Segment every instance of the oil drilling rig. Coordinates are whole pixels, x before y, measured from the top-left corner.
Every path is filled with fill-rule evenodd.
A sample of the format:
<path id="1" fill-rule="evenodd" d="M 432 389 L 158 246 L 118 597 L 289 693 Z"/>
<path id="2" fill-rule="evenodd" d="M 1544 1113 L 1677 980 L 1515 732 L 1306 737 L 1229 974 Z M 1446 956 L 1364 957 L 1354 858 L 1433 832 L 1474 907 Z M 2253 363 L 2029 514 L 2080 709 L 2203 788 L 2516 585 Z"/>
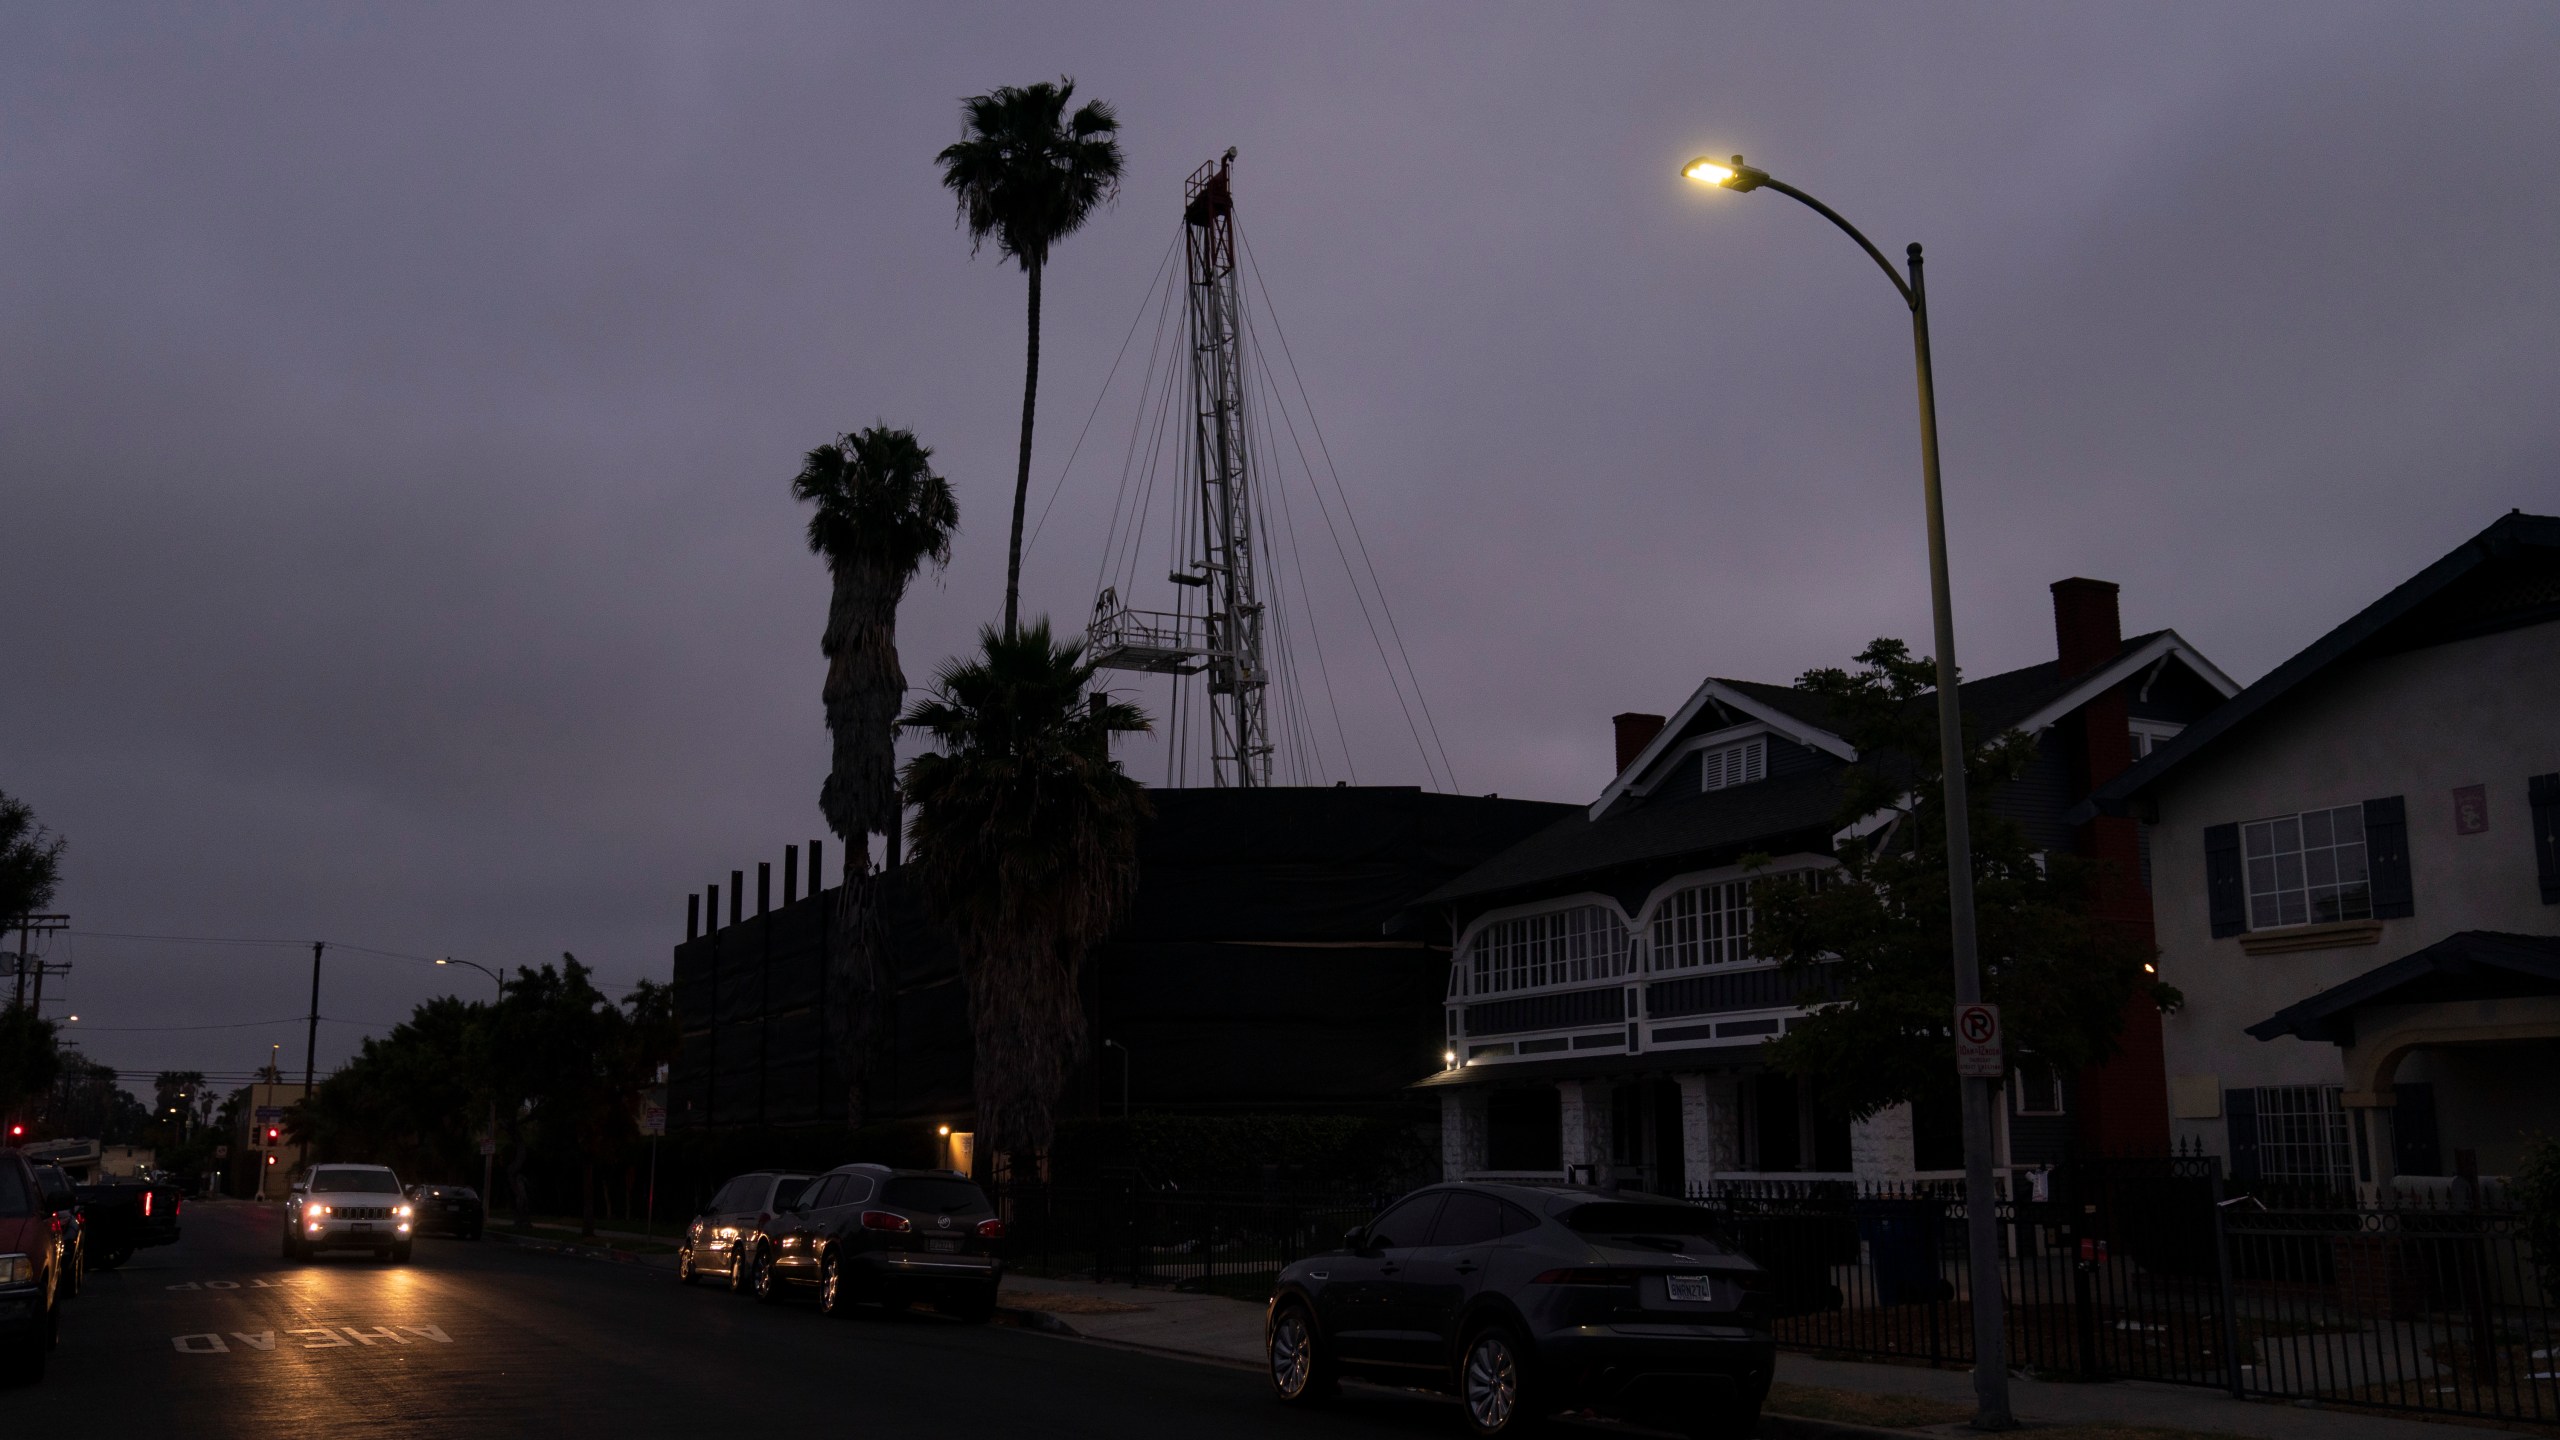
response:
<path id="1" fill-rule="evenodd" d="M 1205 678 L 1213 784 L 1219 788 L 1269 786 L 1274 752 L 1269 705 L 1271 673 L 1265 657 L 1265 605 L 1258 589 L 1252 437 L 1247 434 L 1247 392 L 1231 174 L 1236 152 L 1230 147 L 1218 161 L 1203 164 L 1185 181 L 1183 235 L 1191 440 L 1183 456 L 1184 479 L 1195 488 L 1196 529 L 1190 562 L 1167 575 L 1180 597 L 1173 612 L 1132 610 L 1111 587 L 1100 591 L 1088 633 L 1088 655 L 1105 668 Z"/>

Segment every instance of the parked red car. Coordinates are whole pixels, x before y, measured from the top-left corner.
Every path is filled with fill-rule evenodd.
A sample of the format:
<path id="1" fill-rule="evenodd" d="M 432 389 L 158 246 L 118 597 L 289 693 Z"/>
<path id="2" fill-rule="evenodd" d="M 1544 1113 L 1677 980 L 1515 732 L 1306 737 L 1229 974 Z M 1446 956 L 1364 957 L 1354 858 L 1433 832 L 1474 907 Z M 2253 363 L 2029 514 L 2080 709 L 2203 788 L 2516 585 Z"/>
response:
<path id="1" fill-rule="evenodd" d="M 17 1149 L 0 1149 L 0 1382 L 31 1383 L 42 1378 L 57 1332 L 62 1247 L 59 1219 L 47 1203 L 30 1164 Z"/>

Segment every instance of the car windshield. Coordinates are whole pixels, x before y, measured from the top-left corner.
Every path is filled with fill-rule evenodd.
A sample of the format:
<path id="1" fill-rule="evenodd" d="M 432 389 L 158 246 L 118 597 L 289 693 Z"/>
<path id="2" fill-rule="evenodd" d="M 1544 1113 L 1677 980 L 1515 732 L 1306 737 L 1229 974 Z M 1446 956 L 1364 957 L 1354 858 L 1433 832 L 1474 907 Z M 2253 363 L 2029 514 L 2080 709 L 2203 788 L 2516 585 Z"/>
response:
<path id="1" fill-rule="evenodd" d="M 26 1179 L 26 1173 L 14 1159 L 0 1159 L 0 1218 L 22 1218 L 35 1214 L 35 1198 Z"/>
<path id="2" fill-rule="evenodd" d="M 400 1187 L 394 1175 L 386 1170 L 321 1170 L 314 1171 L 308 1188 L 315 1193 L 372 1193 L 399 1194 Z"/>
<path id="3" fill-rule="evenodd" d="M 905 1176 L 888 1179 L 882 1194 L 882 1203 L 904 1209 L 941 1212 L 960 1212 L 990 1209 L 982 1192 L 970 1181 L 954 1178 Z"/>
<path id="4" fill-rule="evenodd" d="M 1560 1216 L 1564 1224 L 1577 1233 L 1626 1240 L 1657 1240 L 1674 1244 L 1681 1249 L 1722 1249 L 1711 1243 L 1703 1247 L 1693 1242 L 1714 1240 L 1714 1213 L 1700 1208 L 1676 1204 L 1603 1202 L 1581 1205 Z"/>

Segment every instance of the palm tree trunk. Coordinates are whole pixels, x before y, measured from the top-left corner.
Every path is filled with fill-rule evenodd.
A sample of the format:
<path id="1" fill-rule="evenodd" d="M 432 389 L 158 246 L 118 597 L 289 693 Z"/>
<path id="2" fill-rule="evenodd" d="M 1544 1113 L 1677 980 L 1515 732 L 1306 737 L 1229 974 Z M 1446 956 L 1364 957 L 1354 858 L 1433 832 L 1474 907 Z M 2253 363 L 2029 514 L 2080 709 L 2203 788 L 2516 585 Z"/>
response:
<path id="1" fill-rule="evenodd" d="M 1026 265 L 1028 280 L 1027 358 L 1016 489 L 1012 510 L 1005 612 L 1005 634 L 1009 639 L 1016 633 L 1022 544 L 1032 448 L 1040 343 L 1040 323 L 1043 265 L 1035 259 Z"/>
<path id="2" fill-rule="evenodd" d="M 847 1125 L 858 1127 L 864 1122 L 868 1063 L 877 1031 L 883 930 L 879 911 L 878 880 L 869 863 L 867 836 L 860 836 L 846 846 L 840 899 L 831 917 L 832 933 L 829 949 L 835 960 L 832 988 L 844 998 L 829 1007 L 835 1043 L 829 1047 L 841 1058 Z"/>

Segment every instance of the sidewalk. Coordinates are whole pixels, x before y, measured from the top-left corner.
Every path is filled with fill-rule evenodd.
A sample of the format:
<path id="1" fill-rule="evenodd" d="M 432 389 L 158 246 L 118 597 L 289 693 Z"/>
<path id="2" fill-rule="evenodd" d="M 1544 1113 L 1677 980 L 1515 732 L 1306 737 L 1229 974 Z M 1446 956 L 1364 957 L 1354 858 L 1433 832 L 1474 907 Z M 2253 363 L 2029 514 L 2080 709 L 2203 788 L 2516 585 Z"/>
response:
<path id="1" fill-rule="evenodd" d="M 2161 1429 L 2269 1440 L 2456 1440 L 2480 1427 L 2447 1425 L 2346 1408 L 2265 1401 L 2236 1401 L 2218 1390 L 2136 1381 L 2081 1384 L 2012 1379 L 2013 1411 L 2029 1425 Z M 1259 1303 L 1169 1290 L 1026 1276 L 1007 1277 L 999 1305 L 1015 1322 L 1046 1331 L 1216 1363 L 1263 1367 L 1263 1310 Z M 1973 1401 L 1970 1372 L 1819 1359 L 1781 1351 L 1776 1374 L 1778 1384 L 1938 1402 L 1970 1411 Z M 1792 1434 L 1970 1436 L 1964 1425 L 1914 1425 L 1897 1432 L 1817 1420 L 1783 1427 Z"/>

